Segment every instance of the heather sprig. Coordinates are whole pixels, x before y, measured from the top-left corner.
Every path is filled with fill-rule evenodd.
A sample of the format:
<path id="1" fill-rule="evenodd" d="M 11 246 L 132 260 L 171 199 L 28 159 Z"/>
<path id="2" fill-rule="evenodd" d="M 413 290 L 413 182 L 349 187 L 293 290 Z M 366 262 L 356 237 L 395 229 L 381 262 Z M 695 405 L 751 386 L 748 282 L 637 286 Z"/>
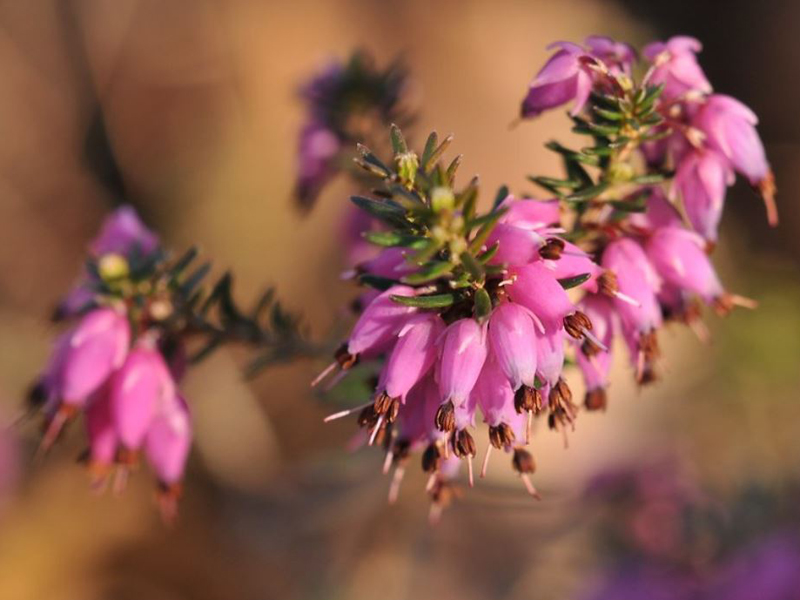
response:
<path id="1" fill-rule="evenodd" d="M 211 288 L 203 285 L 211 270 L 210 262 L 197 264 L 198 252 L 194 247 L 176 258 L 163 249 L 156 235 L 144 226 L 133 209 L 124 205 L 108 217 L 93 243 L 78 283 L 56 312 L 58 320 L 68 322 L 68 329 L 58 337 L 48 362 L 30 391 L 31 406 L 44 414 L 45 428 L 39 451 L 48 451 L 68 424 L 83 414 L 88 446 L 85 456 L 95 489 L 105 489 L 113 472 L 114 488 L 120 492 L 143 454 L 159 481 L 159 504 L 166 519 L 174 517 L 192 439 L 190 405 L 178 389 L 186 370 L 225 343 L 242 343 L 258 347 L 263 354 L 256 360 L 261 368 L 272 362 L 315 354 L 319 350 L 305 339 L 297 318 L 284 310 L 270 288 L 249 311 L 242 310 L 232 297 L 232 276 L 227 272 Z"/>

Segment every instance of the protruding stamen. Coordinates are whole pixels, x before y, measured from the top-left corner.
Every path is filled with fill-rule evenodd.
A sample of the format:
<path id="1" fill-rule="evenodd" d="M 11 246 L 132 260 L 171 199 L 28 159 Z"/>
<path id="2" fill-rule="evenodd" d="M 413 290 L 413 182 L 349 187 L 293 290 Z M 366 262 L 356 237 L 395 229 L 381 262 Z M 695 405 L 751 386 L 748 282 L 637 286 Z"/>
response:
<path id="1" fill-rule="evenodd" d="M 586 409 L 592 411 L 601 410 L 605 410 L 607 405 L 607 395 L 604 388 L 595 388 L 595 389 L 587 391 L 584 400 L 584 405 Z"/>
<path id="2" fill-rule="evenodd" d="M 394 504 L 398 498 L 401 485 L 405 471 L 405 467 L 401 465 L 396 468 L 393 475 L 389 490 L 388 499 L 389 504 Z"/>
<path id="3" fill-rule="evenodd" d="M 483 478 L 486 476 L 488 467 L 489 460 L 491 452 L 493 445 L 489 444 L 487 447 L 483 461 L 480 473 L 480 477 Z"/>
<path id="4" fill-rule="evenodd" d="M 450 400 L 440 405 L 435 416 L 435 424 L 438 430 L 446 433 L 454 431 L 455 427 L 455 407 L 452 401 Z"/>
<path id="5" fill-rule="evenodd" d="M 539 253 L 540 257 L 546 260 L 556 260 L 560 259 L 565 247 L 565 243 L 563 240 L 556 238 L 548 238 L 544 245 L 539 248 Z"/>
<path id="6" fill-rule="evenodd" d="M 474 487 L 473 461 L 472 454 L 467 456 L 468 471 L 468 475 L 469 487 L 472 488 Z"/>
<path id="7" fill-rule="evenodd" d="M 531 495 L 535 499 L 541 501 L 541 496 L 534 486 L 528 474 L 523 473 L 519 475 L 524 484 L 529 495 Z"/>
<path id="8" fill-rule="evenodd" d="M 320 373 L 313 379 L 310 385 L 313 389 L 315 387 L 322 381 L 331 373 L 336 369 L 339 368 L 339 364 L 337 361 L 333 361 Z"/>
<path id="9" fill-rule="evenodd" d="M 377 422 L 374 427 L 368 442 L 368 445 L 371 446 L 373 445 L 378 435 L 379 430 L 380 430 L 384 420 L 384 415 L 380 415 L 377 420 Z"/>
<path id="10" fill-rule="evenodd" d="M 354 413 L 362 410 L 367 407 L 371 406 L 373 403 L 369 401 L 368 403 L 334 413 L 324 418 L 322 422 L 327 423 L 339 419 Z"/>

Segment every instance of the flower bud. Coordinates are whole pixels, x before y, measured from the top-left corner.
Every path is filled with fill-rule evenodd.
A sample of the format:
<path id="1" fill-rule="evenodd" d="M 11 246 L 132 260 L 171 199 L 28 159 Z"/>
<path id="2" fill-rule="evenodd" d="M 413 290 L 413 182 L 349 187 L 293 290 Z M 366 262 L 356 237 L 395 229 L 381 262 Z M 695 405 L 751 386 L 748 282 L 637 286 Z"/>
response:
<path id="1" fill-rule="evenodd" d="M 440 398 L 442 402 L 450 401 L 456 406 L 465 403 L 477 380 L 487 356 L 487 349 L 485 328 L 480 325 L 473 319 L 468 318 L 456 321 L 447 327 L 443 335 L 441 347 L 438 376 Z"/>

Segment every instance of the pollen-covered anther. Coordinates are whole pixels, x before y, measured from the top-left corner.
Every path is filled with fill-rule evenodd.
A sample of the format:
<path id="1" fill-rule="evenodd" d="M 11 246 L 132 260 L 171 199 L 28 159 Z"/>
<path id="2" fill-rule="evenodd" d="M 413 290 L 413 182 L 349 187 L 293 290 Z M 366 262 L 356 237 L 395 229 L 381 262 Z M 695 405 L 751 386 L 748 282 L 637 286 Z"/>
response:
<path id="1" fill-rule="evenodd" d="M 604 388 L 597 388 L 586 392 L 584 399 L 584 405 L 586 409 L 590 411 L 605 410 L 607 406 L 607 394 Z"/>
<path id="2" fill-rule="evenodd" d="M 618 279 L 614 271 L 606 270 L 597 278 L 598 288 L 601 293 L 610 297 L 615 297 L 619 291 Z"/>
<path id="3" fill-rule="evenodd" d="M 399 398 L 390 398 L 384 391 L 375 398 L 374 405 L 374 410 L 377 415 L 384 416 L 388 423 L 393 423 L 397 418 L 401 404 Z"/>
<path id="4" fill-rule="evenodd" d="M 513 455 L 512 462 L 513 467 L 520 476 L 529 494 L 536 499 L 540 500 L 541 496 L 534 486 L 529 476 L 534 473 L 536 469 L 535 461 L 531 453 L 521 448 L 516 448 Z"/>
<path id="5" fill-rule="evenodd" d="M 435 417 L 435 422 L 436 428 L 440 431 L 447 433 L 451 432 L 455 430 L 455 407 L 452 401 L 449 400 L 438 407 Z"/>
<path id="6" fill-rule="evenodd" d="M 374 408 L 374 404 L 370 404 L 362 409 L 357 420 L 359 426 L 363 428 L 371 428 L 377 425 L 379 417 Z"/>
<path id="7" fill-rule="evenodd" d="M 454 454 L 459 458 L 470 457 L 474 457 L 477 451 L 474 439 L 468 431 L 464 430 L 458 430 L 452 437 L 452 445 Z"/>
<path id="8" fill-rule="evenodd" d="M 541 258 L 548 260 L 556 260 L 560 259 L 565 248 L 565 243 L 563 240 L 556 238 L 548 238 L 544 245 L 539 248 L 539 254 Z"/>
<path id="9" fill-rule="evenodd" d="M 489 440 L 492 446 L 498 449 L 502 449 L 511 446 L 515 440 L 515 436 L 512 428 L 507 423 L 501 423 L 497 425 L 489 427 Z"/>
<path id="10" fill-rule="evenodd" d="M 399 439 L 394 442 L 392 447 L 392 451 L 393 461 L 396 463 L 404 462 L 408 457 L 410 453 L 410 449 L 411 445 L 408 439 Z"/>
<path id="11" fill-rule="evenodd" d="M 541 392 L 535 388 L 523 385 L 515 392 L 514 401 L 514 406 L 517 413 L 528 412 L 535 414 L 539 414 L 543 408 L 543 400 Z"/>
<path id="12" fill-rule="evenodd" d="M 579 339 L 584 337 L 586 331 L 591 331 L 593 326 L 591 321 L 584 313 L 577 311 L 564 317 L 564 329 L 572 338 Z"/>
<path id="13" fill-rule="evenodd" d="M 550 413 L 548 417 L 549 428 L 558 430 L 568 425 L 572 426 L 577 415 L 577 407 L 572 401 L 572 394 L 571 390 L 564 380 L 562 378 L 551 388 L 548 399 L 550 408 Z"/>
<path id="14" fill-rule="evenodd" d="M 423 471 L 427 473 L 433 473 L 437 470 L 441 454 L 436 443 L 430 443 L 426 448 L 422 454 L 421 461 Z"/>
<path id="15" fill-rule="evenodd" d="M 350 354 L 347 349 L 347 345 L 345 344 L 339 347 L 335 353 L 335 359 L 339 366 L 343 370 L 348 370 L 357 364 L 359 360 L 358 355 Z"/>

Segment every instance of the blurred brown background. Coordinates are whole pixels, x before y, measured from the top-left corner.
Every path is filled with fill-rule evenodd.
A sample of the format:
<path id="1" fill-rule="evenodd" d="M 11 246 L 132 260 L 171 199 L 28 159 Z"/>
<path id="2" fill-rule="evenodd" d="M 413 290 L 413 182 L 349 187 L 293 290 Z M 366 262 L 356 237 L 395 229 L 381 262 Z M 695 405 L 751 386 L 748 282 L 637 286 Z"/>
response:
<path id="1" fill-rule="evenodd" d="M 758 200 L 741 184 L 730 192 L 718 261 L 730 287 L 761 302 L 759 311 L 712 322 L 716 341 L 707 348 L 682 329 L 664 335 L 666 379 L 656 387 L 637 394 L 625 365 L 619 365 L 607 414 L 582 416 L 568 451 L 557 435 L 542 431 L 533 445 L 541 468 L 535 479 L 547 498 L 532 507 L 502 458 L 491 465 L 492 477 L 447 512 L 439 528 L 428 528 L 422 476 L 409 475 L 397 506 L 387 507 L 378 453 L 346 454 L 351 423 L 321 424 L 328 407 L 308 392 L 307 382 L 319 365 L 304 363 L 267 372 L 250 384 L 238 375 L 246 357 L 236 349 L 220 353 L 192 373 L 185 389 L 194 406 L 197 437 L 180 522 L 172 532 L 162 527 L 152 503 L 151 481 L 141 475 L 123 498 L 93 497 L 75 459 L 81 448 L 77 430 L 40 466 L 29 461 L 36 427 L 21 430 L 23 475 L 0 513 L 0 596 L 1 600 L 238 599 L 570 598 L 595 560 L 584 543 L 588 520 L 575 502 L 587 476 L 606 466 L 662 455 L 679 456 L 705 481 L 724 491 L 748 479 L 777 483 L 797 473 L 800 372 L 800 118 L 800 44 L 796 35 L 800 6 L 794 2 L 475 1 L 169 0 L 8 0 L 0 2 L 0 240 L 0 398 L 7 421 L 17 412 L 25 389 L 47 354 L 53 331 L 46 318 L 77 272 L 87 242 L 110 207 L 125 198 L 173 248 L 199 243 L 218 268 L 237 273 L 237 294 L 247 300 L 271 282 L 320 336 L 327 331 L 353 290 L 339 280 L 338 223 L 346 204 L 346 181 L 330 187 L 317 208 L 305 219 L 290 205 L 296 136 L 303 116 L 295 95 L 297 84 L 331 57 L 345 57 L 355 46 L 371 50 L 382 63 L 402 52 L 414 78 L 414 103 L 422 108 L 417 141 L 431 128 L 456 134 L 455 151 L 465 153 L 462 174 L 481 173 L 486 203 L 502 182 L 524 192 L 528 173 L 556 173 L 557 162 L 541 145 L 567 129 L 562 111 L 509 130 L 528 81 L 547 57 L 547 43 L 601 32 L 641 44 L 678 33 L 697 35 L 706 46 L 700 60 L 718 91 L 735 95 L 754 109 L 778 180 L 782 227 L 769 231 Z"/>

